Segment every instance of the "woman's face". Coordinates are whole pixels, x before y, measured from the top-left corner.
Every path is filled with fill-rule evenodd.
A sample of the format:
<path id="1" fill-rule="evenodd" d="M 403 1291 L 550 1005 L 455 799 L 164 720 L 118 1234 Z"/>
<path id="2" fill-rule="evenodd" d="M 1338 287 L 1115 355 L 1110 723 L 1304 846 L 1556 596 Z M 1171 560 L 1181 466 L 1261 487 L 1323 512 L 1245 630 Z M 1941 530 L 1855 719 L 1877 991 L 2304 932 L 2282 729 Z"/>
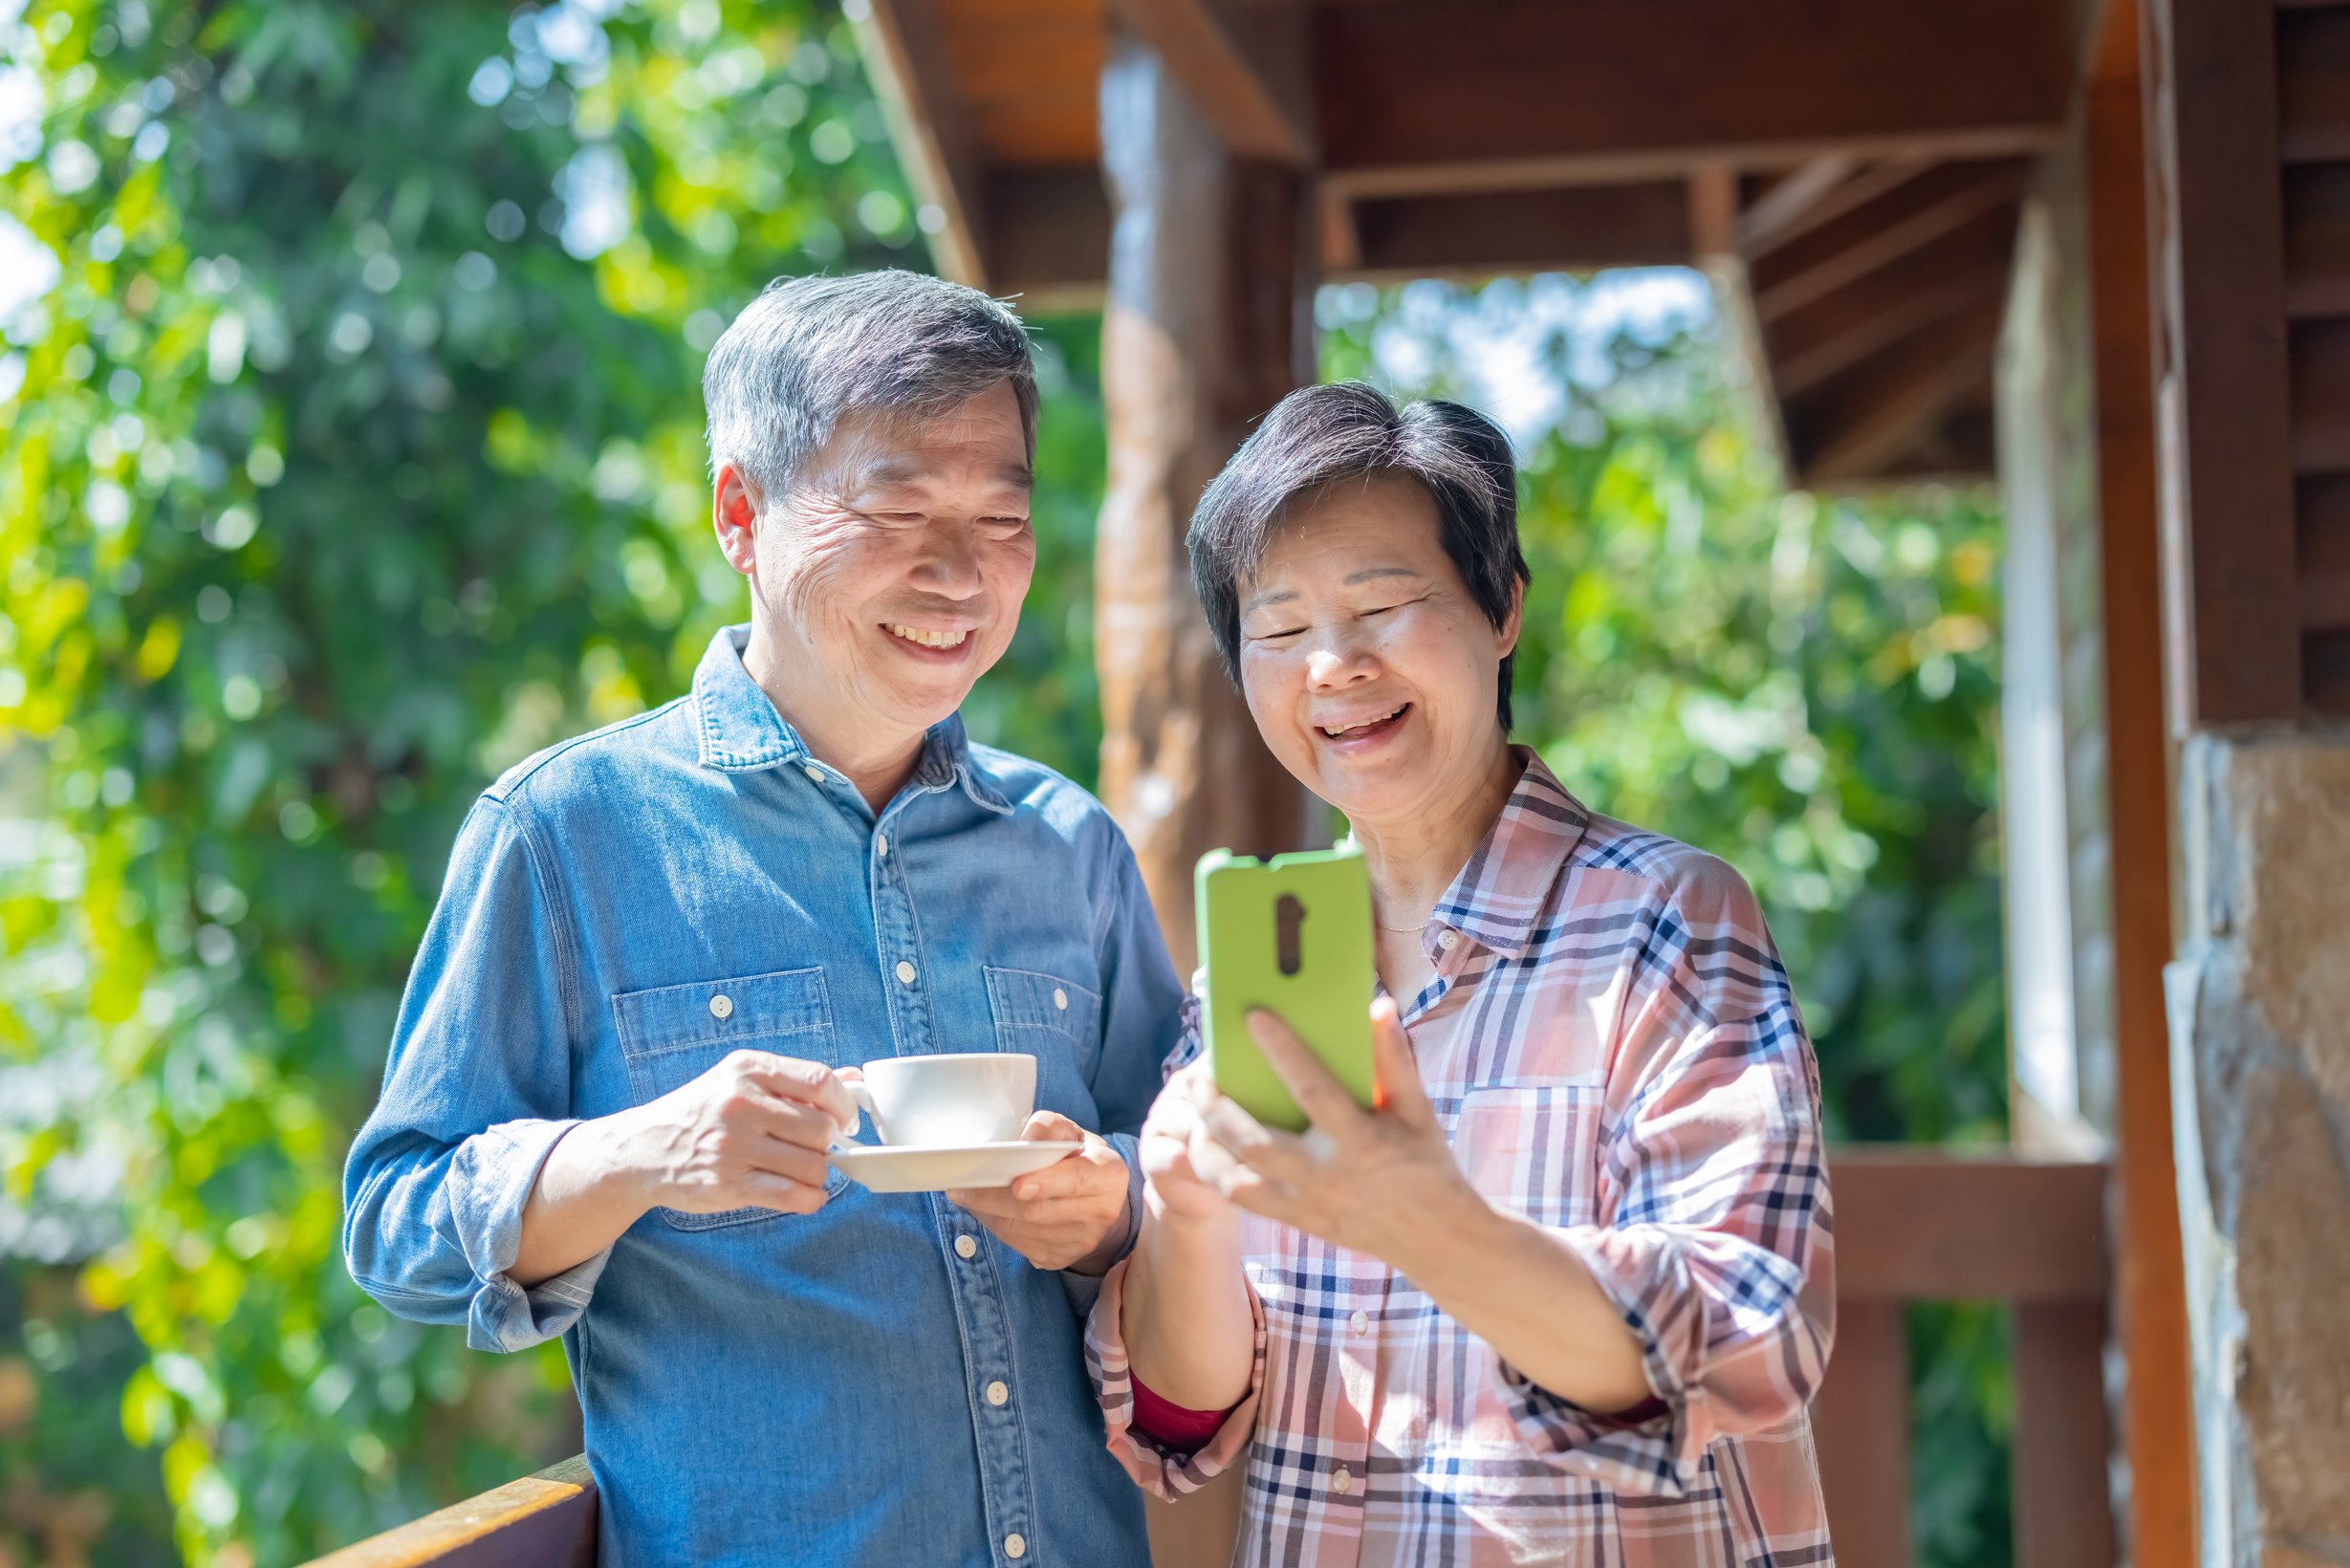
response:
<path id="1" fill-rule="evenodd" d="M 1519 622 L 1516 603 L 1498 630 L 1479 609 L 1441 543 L 1438 511 L 1426 488 L 1404 476 L 1334 485 L 1295 504 L 1253 575 L 1240 584 L 1240 668 L 1245 698 L 1270 749 L 1295 776 L 1361 827 L 1402 827 L 1486 777 L 1503 737 L 1496 711 L 1498 663 L 1514 646 Z"/>

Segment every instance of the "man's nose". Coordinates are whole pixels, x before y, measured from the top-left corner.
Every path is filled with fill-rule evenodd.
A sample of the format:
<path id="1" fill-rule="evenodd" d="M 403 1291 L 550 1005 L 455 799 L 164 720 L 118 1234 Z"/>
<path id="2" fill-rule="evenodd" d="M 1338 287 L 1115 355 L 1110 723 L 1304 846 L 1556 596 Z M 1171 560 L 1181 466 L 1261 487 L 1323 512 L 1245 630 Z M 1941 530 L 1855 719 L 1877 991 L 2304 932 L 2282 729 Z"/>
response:
<path id="1" fill-rule="evenodd" d="M 968 527 L 959 523 L 935 524 L 926 531 L 923 555 L 916 576 L 923 586 L 952 597 L 968 597 L 978 592 L 983 582 L 978 554 Z"/>

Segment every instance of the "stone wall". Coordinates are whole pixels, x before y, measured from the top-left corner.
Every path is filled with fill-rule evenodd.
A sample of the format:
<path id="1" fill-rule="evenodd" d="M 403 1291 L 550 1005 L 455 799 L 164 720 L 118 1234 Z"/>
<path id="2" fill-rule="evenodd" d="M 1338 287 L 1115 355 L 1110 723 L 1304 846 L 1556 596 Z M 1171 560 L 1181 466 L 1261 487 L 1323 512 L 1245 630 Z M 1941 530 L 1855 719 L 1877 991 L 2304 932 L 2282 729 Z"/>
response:
<path id="1" fill-rule="evenodd" d="M 2245 737 L 2195 736 L 2180 758 L 2184 941 L 2168 973 L 2184 1248 L 2191 1310 L 2204 1562 L 2216 1568 L 2336 1568 L 2350 1563 L 2350 734 L 2285 731 Z"/>

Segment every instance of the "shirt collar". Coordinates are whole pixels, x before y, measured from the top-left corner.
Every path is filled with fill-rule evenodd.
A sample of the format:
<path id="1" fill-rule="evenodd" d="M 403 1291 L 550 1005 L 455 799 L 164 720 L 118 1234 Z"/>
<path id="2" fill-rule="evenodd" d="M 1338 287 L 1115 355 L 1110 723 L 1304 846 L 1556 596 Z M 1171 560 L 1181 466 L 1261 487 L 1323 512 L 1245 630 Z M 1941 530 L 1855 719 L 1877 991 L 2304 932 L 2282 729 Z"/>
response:
<path id="1" fill-rule="evenodd" d="M 704 766 L 724 772 L 752 772 L 812 761 L 810 752 L 796 731 L 750 675 L 741 658 L 751 630 L 747 624 L 722 628 L 714 636 L 696 671 L 691 687 L 699 732 L 699 760 Z M 935 791 L 959 784 L 976 804 L 999 814 L 1010 814 L 1014 807 L 979 770 L 959 715 L 951 715 L 928 729 L 909 787 Z"/>
<path id="2" fill-rule="evenodd" d="M 1527 947 L 1534 921 L 1548 903 L 1561 868 L 1583 836 L 1590 815 L 1530 748 L 1512 747 L 1526 766 L 1496 820 L 1432 911 L 1429 927 L 1424 934 L 1424 949 L 1433 962 L 1438 956 L 1444 928 L 1457 930 L 1505 957 L 1517 957 Z"/>

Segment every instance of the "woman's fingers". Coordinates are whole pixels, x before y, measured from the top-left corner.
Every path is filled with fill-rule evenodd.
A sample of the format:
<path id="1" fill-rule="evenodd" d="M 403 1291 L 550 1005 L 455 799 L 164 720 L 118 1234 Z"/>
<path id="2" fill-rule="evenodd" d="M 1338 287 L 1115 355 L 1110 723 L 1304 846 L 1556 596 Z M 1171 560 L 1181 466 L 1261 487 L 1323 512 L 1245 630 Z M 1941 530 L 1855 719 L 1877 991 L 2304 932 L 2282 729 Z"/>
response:
<path id="1" fill-rule="evenodd" d="M 1400 1011 L 1393 997 L 1380 996 L 1370 1006 L 1373 1038 L 1377 1109 L 1418 1130 L 1432 1125 L 1436 1119 L 1422 1081 L 1406 1031 L 1400 1021 Z"/>
<path id="2" fill-rule="evenodd" d="M 1316 1161 L 1313 1146 L 1296 1135 L 1264 1126 L 1230 1100 L 1223 1100 L 1207 1109 L 1204 1120 L 1209 1138 L 1242 1165 L 1267 1178 L 1287 1184 L 1303 1178 Z"/>
<path id="3" fill-rule="evenodd" d="M 1282 1017 L 1268 1009 L 1253 1009 L 1245 1020 L 1253 1040 L 1289 1090 L 1294 1100 L 1314 1125 L 1340 1139 L 1360 1126 L 1363 1115 L 1343 1085 Z"/>

